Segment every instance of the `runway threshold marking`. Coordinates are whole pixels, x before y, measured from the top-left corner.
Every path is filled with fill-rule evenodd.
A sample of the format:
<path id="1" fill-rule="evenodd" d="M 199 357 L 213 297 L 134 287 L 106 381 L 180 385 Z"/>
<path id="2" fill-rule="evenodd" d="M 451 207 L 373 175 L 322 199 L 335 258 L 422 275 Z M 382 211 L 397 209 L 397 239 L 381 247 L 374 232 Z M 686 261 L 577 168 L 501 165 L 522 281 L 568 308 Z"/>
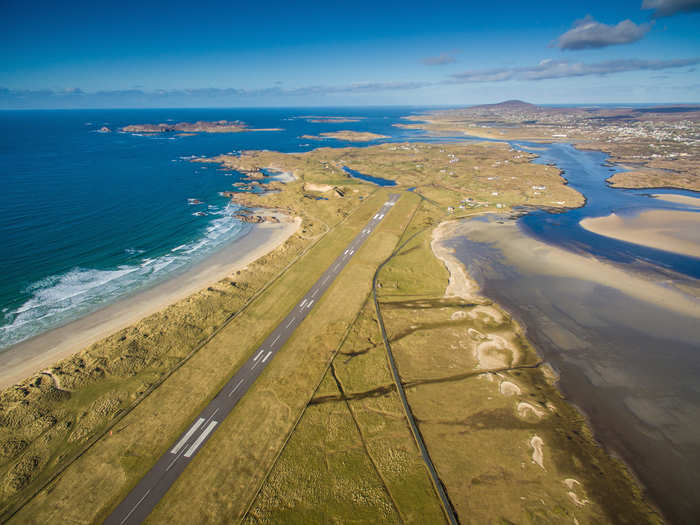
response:
<path id="1" fill-rule="evenodd" d="M 211 433 L 218 423 L 217 421 L 211 421 L 197 439 L 190 447 L 184 455 L 185 457 L 189 458 L 197 449 L 210 433 Z"/>
<path id="2" fill-rule="evenodd" d="M 199 427 L 205 421 L 204 418 L 199 418 L 192 426 L 175 446 L 171 451 L 172 454 L 177 454 L 179 451 L 196 431 Z"/>

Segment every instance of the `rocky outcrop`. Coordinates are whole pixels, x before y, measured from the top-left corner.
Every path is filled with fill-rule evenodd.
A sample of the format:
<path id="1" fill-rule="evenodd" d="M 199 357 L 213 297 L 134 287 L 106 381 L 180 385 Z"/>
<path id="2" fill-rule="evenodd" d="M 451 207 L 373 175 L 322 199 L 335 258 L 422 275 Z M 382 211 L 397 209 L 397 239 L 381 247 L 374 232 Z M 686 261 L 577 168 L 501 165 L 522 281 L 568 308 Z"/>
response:
<path id="1" fill-rule="evenodd" d="M 242 213 L 234 214 L 234 218 L 246 223 L 260 224 L 261 223 L 280 223 L 280 221 L 277 217 L 269 215 L 258 215 Z"/>

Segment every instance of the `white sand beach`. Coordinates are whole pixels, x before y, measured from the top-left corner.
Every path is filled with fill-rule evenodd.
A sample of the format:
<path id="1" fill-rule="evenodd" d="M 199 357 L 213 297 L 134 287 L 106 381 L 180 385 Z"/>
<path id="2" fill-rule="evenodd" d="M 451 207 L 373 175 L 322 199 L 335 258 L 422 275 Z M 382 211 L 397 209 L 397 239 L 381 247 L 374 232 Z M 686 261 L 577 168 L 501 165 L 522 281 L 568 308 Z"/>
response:
<path id="1" fill-rule="evenodd" d="M 278 224 L 270 223 L 254 224 L 248 233 L 205 260 L 197 264 L 182 274 L 105 307 L 81 318 L 10 347 L 0 353 L 0 389 L 10 386 L 108 336 L 224 278 L 277 248 L 296 232 L 302 222 L 300 218 L 289 218 Z"/>

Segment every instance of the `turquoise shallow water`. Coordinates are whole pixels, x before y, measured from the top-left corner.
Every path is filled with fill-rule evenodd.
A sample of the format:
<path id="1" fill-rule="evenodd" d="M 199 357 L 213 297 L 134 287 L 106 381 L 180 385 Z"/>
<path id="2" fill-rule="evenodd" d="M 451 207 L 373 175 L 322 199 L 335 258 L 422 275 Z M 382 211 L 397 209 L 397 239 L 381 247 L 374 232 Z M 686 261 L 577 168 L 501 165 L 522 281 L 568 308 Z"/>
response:
<path id="1" fill-rule="evenodd" d="M 231 186 L 241 175 L 189 162 L 190 156 L 208 156 L 248 149 L 271 149 L 283 151 L 307 151 L 320 144 L 298 136 L 342 129 L 366 129 L 400 138 L 417 134 L 391 126 L 415 108 L 321 109 L 196 109 L 41 111 L 0 111 L 0 320 L 0 349 L 76 318 L 178 273 L 245 233 L 247 227 L 231 216 L 236 210 L 218 192 L 235 189 Z M 128 134 L 96 132 L 103 124 L 113 129 L 129 124 L 225 119 L 242 120 L 255 128 L 280 128 L 284 131 L 149 137 Z M 310 115 L 358 115 L 367 118 L 351 123 L 318 123 L 301 117 Z M 345 146 L 349 143 L 324 141 L 322 145 Z M 191 204 L 187 199 L 198 199 L 204 204 Z"/>

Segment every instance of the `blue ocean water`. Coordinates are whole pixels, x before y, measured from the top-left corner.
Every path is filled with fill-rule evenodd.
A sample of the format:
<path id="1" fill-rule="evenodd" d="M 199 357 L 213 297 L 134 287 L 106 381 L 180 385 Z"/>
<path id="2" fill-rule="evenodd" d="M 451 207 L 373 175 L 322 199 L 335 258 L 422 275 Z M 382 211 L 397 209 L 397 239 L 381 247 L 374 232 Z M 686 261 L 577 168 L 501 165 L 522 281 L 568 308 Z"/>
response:
<path id="1" fill-rule="evenodd" d="M 0 349 L 76 318 L 138 290 L 151 286 L 185 269 L 245 233 L 247 226 L 231 217 L 236 210 L 219 192 L 233 190 L 241 175 L 188 161 L 191 156 L 209 156 L 249 149 L 272 149 L 280 151 L 307 151 L 320 145 L 338 147 L 351 145 L 341 141 L 314 141 L 298 138 L 302 135 L 348 129 L 367 130 L 401 139 L 414 137 L 418 133 L 391 126 L 402 117 L 421 108 L 394 107 L 390 108 L 198 109 L 31 111 L 0 111 L 0 332 Z M 280 128 L 284 131 L 205 134 L 190 136 L 142 136 L 119 133 L 98 133 L 103 125 L 115 130 L 129 124 L 210 120 L 242 120 L 254 128 Z M 306 116 L 363 116 L 359 122 L 312 122 Z M 187 199 L 197 199 L 204 204 L 191 204 Z"/>

